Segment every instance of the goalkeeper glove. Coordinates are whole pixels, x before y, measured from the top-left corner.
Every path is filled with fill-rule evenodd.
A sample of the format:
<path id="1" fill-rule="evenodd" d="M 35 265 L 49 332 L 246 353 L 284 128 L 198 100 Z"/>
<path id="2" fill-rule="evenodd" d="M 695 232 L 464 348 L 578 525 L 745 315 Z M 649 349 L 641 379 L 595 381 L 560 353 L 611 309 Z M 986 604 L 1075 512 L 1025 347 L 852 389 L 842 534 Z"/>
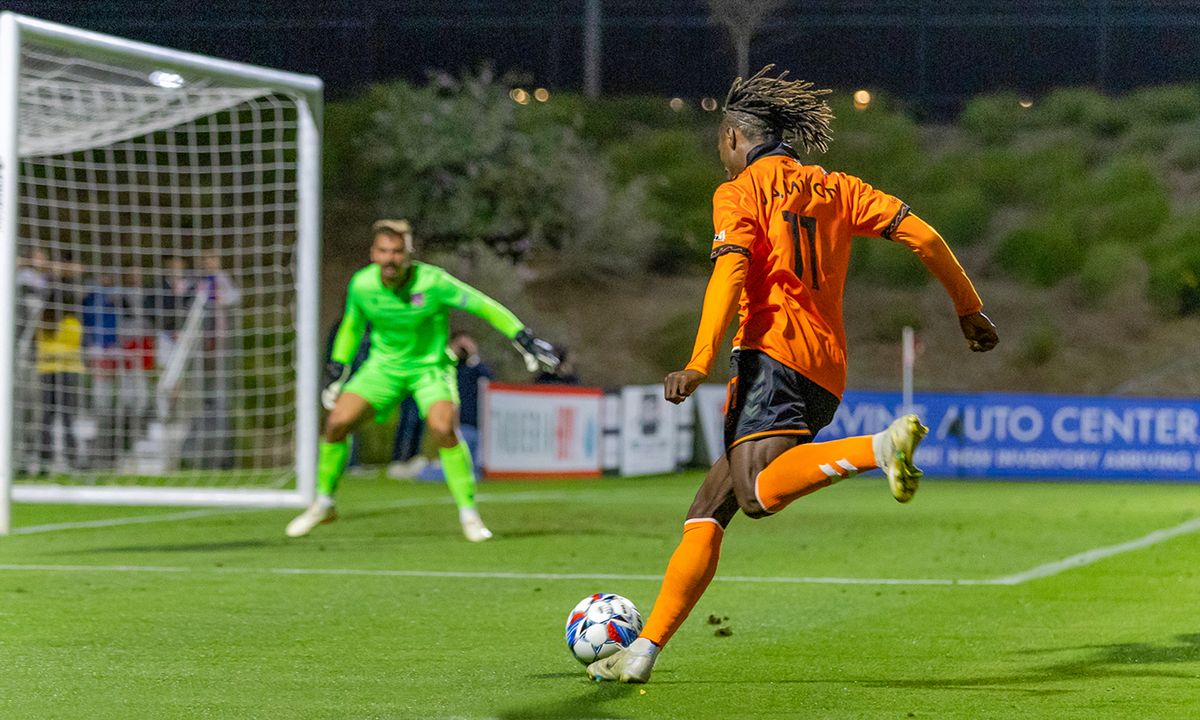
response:
<path id="1" fill-rule="evenodd" d="M 321 394 L 321 404 L 327 410 L 332 411 L 342 390 L 343 385 L 349 377 L 351 372 L 351 367 L 334 361 L 326 364 L 326 375 L 328 382 Z"/>
<path id="2" fill-rule="evenodd" d="M 535 336 L 528 328 L 523 328 L 513 339 L 513 345 L 521 354 L 525 362 L 527 370 L 532 373 L 537 371 L 540 365 L 548 371 L 555 371 L 561 360 L 558 353 L 552 344 Z"/>

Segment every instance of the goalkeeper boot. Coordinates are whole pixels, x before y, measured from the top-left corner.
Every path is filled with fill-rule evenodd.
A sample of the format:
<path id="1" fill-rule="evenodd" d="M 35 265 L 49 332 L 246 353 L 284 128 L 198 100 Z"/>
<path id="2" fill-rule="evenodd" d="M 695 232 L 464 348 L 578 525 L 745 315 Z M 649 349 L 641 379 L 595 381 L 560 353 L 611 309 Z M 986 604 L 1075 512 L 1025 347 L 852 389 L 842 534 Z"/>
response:
<path id="1" fill-rule="evenodd" d="M 460 510 L 460 520 L 462 527 L 463 533 L 468 541 L 477 543 L 485 541 L 489 539 L 493 536 L 491 532 L 484 524 L 477 510 L 473 508 L 465 508 Z"/>
<path id="2" fill-rule="evenodd" d="M 908 414 L 895 419 L 887 429 L 873 436 L 873 447 L 878 467 L 886 474 L 893 497 L 899 502 L 905 503 L 911 500 L 917 490 L 923 472 L 913 464 L 914 455 L 917 447 L 928 431 L 916 415 Z"/>
<path id="3" fill-rule="evenodd" d="M 305 536 L 318 525 L 332 522 L 337 519 L 337 513 L 332 498 L 327 496 L 320 496 L 308 508 L 289 523 L 286 529 L 286 535 L 293 538 Z"/>
<path id="4" fill-rule="evenodd" d="M 592 663 L 587 668 L 588 675 L 597 682 L 606 680 L 627 683 L 646 683 L 650 678 L 660 648 L 646 638 L 638 638 L 630 646 L 621 649 L 612 655 Z"/>

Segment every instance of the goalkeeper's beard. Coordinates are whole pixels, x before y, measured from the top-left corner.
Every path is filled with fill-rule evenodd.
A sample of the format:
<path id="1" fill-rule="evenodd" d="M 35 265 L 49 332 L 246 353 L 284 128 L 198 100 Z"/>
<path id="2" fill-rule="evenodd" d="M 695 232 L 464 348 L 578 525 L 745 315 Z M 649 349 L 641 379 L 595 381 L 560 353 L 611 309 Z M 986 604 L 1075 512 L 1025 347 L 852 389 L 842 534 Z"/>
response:
<path id="1" fill-rule="evenodd" d="M 396 287 L 402 284 L 406 278 L 411 267 L 408 263 L 400 264 L 389 263 L 381 265 L 381 274 L 383 282 L 387 285 L 392 287 Z"/>

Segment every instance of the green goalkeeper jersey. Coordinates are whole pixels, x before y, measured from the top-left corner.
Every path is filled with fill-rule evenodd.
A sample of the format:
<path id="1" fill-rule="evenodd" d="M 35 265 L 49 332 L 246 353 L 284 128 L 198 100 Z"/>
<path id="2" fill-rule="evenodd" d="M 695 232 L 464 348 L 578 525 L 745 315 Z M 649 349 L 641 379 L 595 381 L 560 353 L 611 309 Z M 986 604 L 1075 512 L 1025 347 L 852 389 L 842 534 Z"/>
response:
<path id="1" fill-rule="evenodd" d="M 371 326 L 370 361 L 387 363 L 405 370 L 453 363 L 447 349 L 449 335 L 449 311 L 457 308 L 481 317 L 511 340 L 525 327 L 514 314 L 499 303 L 436 266 L 413 261 L 409 281 L 394 291 L 383 285 L 380 266 L 372 264 L 358 271 L 349 282 L 345 312 L 332 349 L 331 360 L 346 365 L 351 363 L 356 354 L 367 323 Z"/>

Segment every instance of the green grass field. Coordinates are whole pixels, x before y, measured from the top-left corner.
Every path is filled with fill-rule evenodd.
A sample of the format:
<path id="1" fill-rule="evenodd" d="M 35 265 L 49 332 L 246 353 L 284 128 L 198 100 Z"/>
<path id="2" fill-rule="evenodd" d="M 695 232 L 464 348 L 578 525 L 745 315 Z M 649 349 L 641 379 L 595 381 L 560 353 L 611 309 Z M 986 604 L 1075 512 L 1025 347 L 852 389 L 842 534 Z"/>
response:
<path id="1" fill-rule="evenodd" d="M 878 477 L 857 478 L 804 499 L 776 518 L 754 522 L 739 516 L 728 531 L 717 579 L 665 652 L 649 685 L 592 684 L 563 645 L 567 611 L 585 594 L 607 590 L 627 595 L 647 614 L 699 474 L 654 479 L 486 484 L 480 508 L 498 537 L 478 547 L 460 539 L 455 515 L 441 487 L 351 479 L 341 497 L 342 520 L 296 542 L 281 535 L 292 511 L 234 511 L 16 506 L 14 535 L 0 540 L 0 718 L 1196 718 L 1200 703 L 1200 486 L 927 481 L 911 506 L 897 506 Z M 139 518 L 147 522 L 52 528 L 48 524 Z"/>

